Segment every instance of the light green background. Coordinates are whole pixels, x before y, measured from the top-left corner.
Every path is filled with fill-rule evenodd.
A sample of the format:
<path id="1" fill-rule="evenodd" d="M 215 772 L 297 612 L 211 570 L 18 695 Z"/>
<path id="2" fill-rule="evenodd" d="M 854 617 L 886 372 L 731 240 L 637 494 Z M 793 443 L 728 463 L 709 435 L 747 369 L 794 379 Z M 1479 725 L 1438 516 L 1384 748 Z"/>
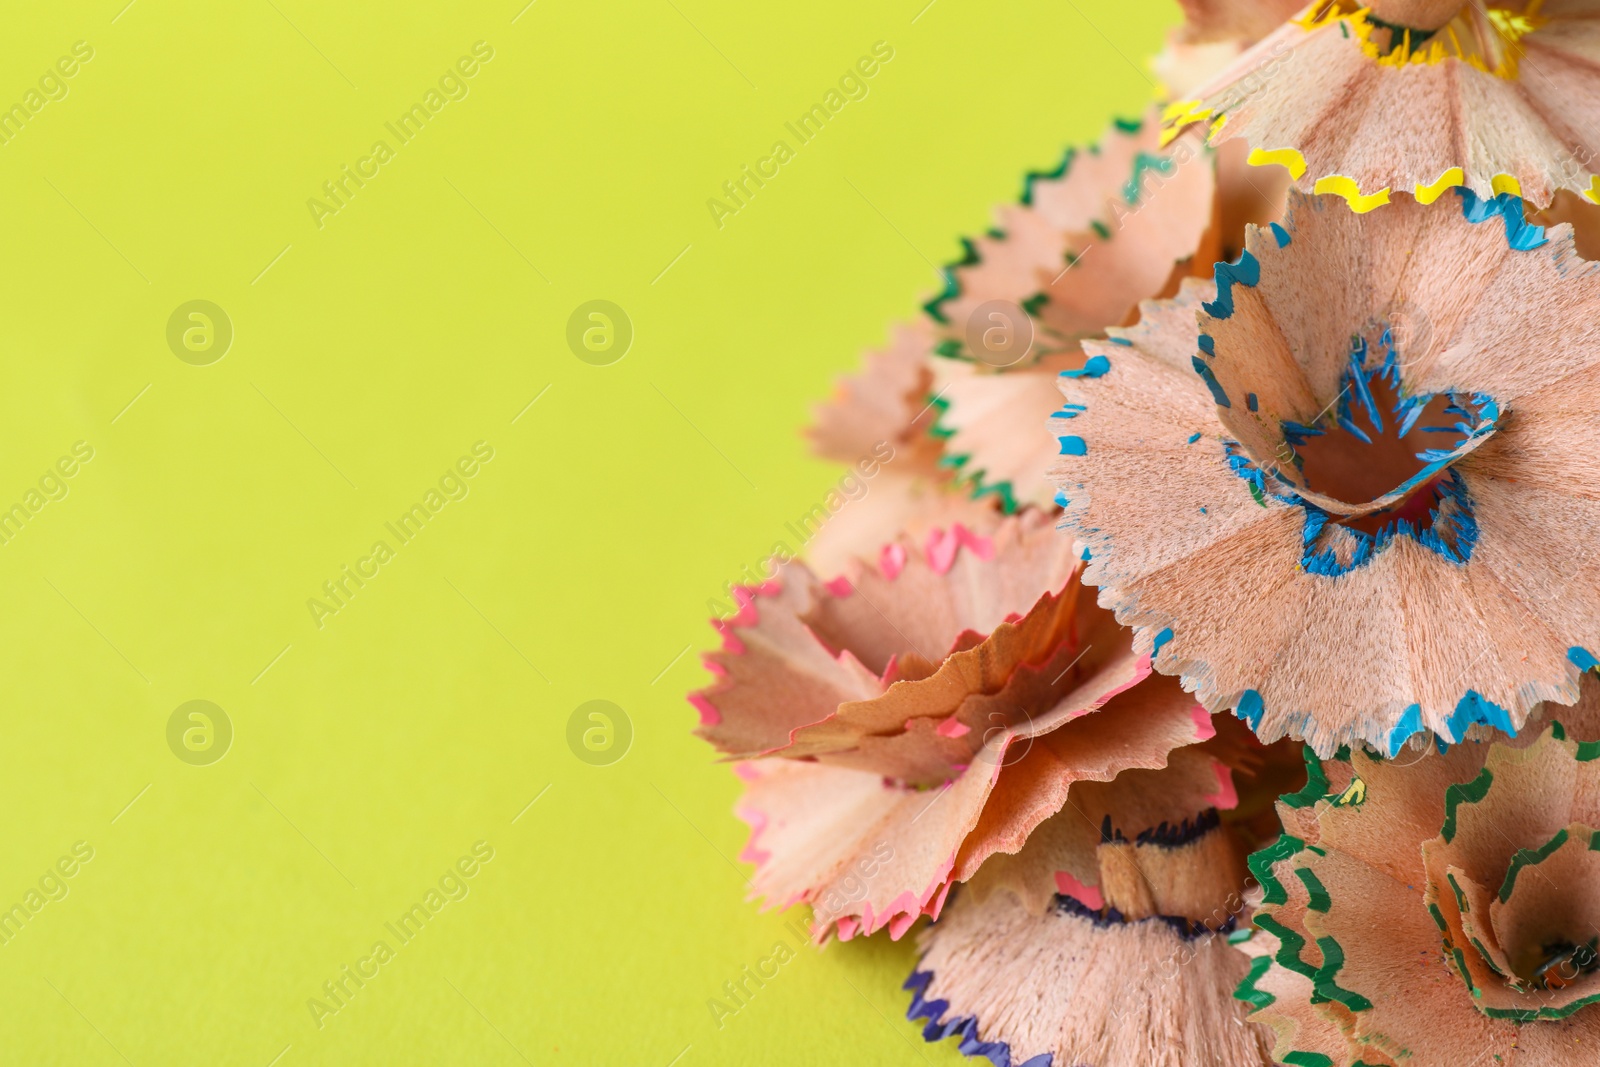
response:
<path id="1" fill-rule="evenodd" d="M 1 908 L 18 902 L 80 840 L 95 853 L 0 951 L 0 1059 L 27 1064 L 675 1064 L 960 1062 L 952 1044 L 925 1046 L 904 1017 L 910 940 L 805 951 L 719 1029 L 705 1003 L 784 935 L 784 918 L 746 903 L 735 780 L 690 733 L 708 601 L 819 499 L 836 472 L 808 457 L 797 431 L 837 375 L 934 287 L 933 269 L 1036 169 L 1151 98 L 1143 61 L 1177 13 L 1169 2 L 882 0 L 777 5 L 681 0 L 326 5 L 297 0 L 102 0 L 10 7 L 0 39 L 0 105 L 23 95 L 79 39 L 95 54 L 0 152 L 0 508 L 19 501 L 80 440 L 94 455 L 0 550 Z M 831 124 L 719 231 L 705 203 L 879 40 L 895 55 Z M 321 1029 L 306 1002 L 379 939 L 478 840 L 494 858 Z M 565 347 L 567 315 L 594 297 L 624 306 L 637 336 L 621 363 L 590 367 Z M 595 698 L 617 702 L 633 721 L 633 749 L 612 767 L 580 763 L 564 740 L 572 709 Z M 230 752 L 210 767 L 180 763 L 165 741 L 169 715 L 193 698 L 222 706 L 236 731 Z M 220 363 L 191 367 L 166 347 L 167 316 L 193 298 L 225 308 L 236 336 Z M 478 440 L 495 455 L 410 545 L 384 531 Z M 495 54 L 409 145 L 384 130 L 479 40 Z M 319 230 L 305 202 L 382 137 L 396 155 Z M 382 538 L 397 554 L 319 630 L 305 602 Z"/>

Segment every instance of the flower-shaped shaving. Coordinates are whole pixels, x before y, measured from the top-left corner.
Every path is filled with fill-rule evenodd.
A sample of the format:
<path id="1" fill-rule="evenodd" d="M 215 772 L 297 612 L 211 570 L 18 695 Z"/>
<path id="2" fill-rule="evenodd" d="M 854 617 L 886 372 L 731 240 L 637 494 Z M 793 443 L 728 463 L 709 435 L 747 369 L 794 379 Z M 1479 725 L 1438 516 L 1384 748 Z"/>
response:
<path id="1" fill-rule="evenodd" d="M 1190 137 L 1160 149 L 1158 124 L 1152 119 L 1114 125 L 1096 146 L 1068 151 L 1055 171 L 1028 175 L 1020 202 L 999 209 L 996 230 L 964 242 L 966 258 L 946 268 L 946 289 L 926 306 L 936 331 L 933 392 L 939 412 L 935 433 L 944 440 L 944 461 L 978 498 L 995 497 L 1009 510 L 1024 505 L 1049 507 L 1052 493 L 1042 473 L 1051 448 L 1049 437 L 1017 429 L 1034 415 L 1043 418 L 1055 405 L 1054 379 L 1058 373 L 1088 373 L 1080 342 L 1136 318 L 1139 301 L 1175 292 L 1181 277 L 1237 250 L 1246 221 L 1267 222 L 1279 217 L 1284 188 L 1265 175 L 1247 175 L 1230 153 L 1212 153 Z"/>
<path id="2" fill-rule="evenodd" d="M 1600 194 L 1600 95 L 1595 70 L 1600 57 L 1600 4 L 1593 0 L 1379 0 L 1319 0 L 1166 112 L 1170 134 L 1193 123 L 1208 122 L 1212 144 L 1239 138 L 1250 146 L 1252 163 L 1285 166 L 1303 190 L 1341 195 L 1358 211 L 1371 210 L 1403 192 L 1429 203 L 1452 187 L 1463 186 L 1482 197 L 1511 192 L 1542 206 L 1562 187 L 1595 200 Z"/>
<path id="3" fill-rule="evenodd" d="M 1124 624 L 1158 637 L 1157 669 L 1179 674 L 1207 708 L 1233 707 L 1265 738 L 1302 737 L 1323 754 L 1362 740 L 1391 752 L 1421 729 L 1455 742 L 1476 721 L 1514 732 L 1540 700 L 1570 703 L 1600 641 L 1600 420 L 1591 399 L 1600 380 L 1600 275 L 1573 253 L 1567 226 L 1545 231 L 1525 223 L 1514 198 L 1482 202 L 1464 191 L 1430 208 L 1405 198 L 1379 214 L 1353 214 L 1340 201 L 1294 196 L 1290 222 L 1253 233 L 1239 262 L 1217 266 L 1215 290 L 1193 283 L 1174 301 L 1147 303 L 1142 323 L 1086 346 L 1102 375 L 1061 381 L 1067 402 L 1054 417 L 1061 455 L 1054 469 L 1067 526 L 1093 555 L 1085 577 Z"/>
<path id="4" fill-rule="evenodd" d="M 1078 561 L 1042 515 L 1029 511 L 1004 521 L 991 539 L 958 528 L 934 533 L 923 546 L 897 540 L 852 577 L 822 583 L 803 563 L 785 564 L 772 582 L 743 594 L 744 611 L 721 628 L 725 645 L 706 660 L 719 682 L 689 699 L 701 711 L 700 735 L 737 761 L 748 787 L 738 811 L 753 827 L 745 858 L 758 864 L 752 887 L 776 906 L 811 903 L 817 937 L 888 929 L 897 938 L 922 914 L 937 914 L 952 882 L 966 880 L 990 855 L 1018 852 L 1033 829 L 1060 809 L 1073 782 L 1114 779 L 1124 769 L 1164 767 L 1172 750 L 1213 736 L 1211 719 L 1171 679 L 1150 679 L 1150 659 L 1078 583 Z"/>
<path id="5" fill-rule="evenodd" d="M 1310 761 L 1310 783 L 1281 802 L 1285 835 L 1249 860 L 1264 889 L 1255 936 L 1238 947 L 1254 960 L 1237 994 L 1275 1034 L 1279 1062 L 1328 1065 L 1493 1062 L 1529 1067 L 1593 1063 L 1600 1037 L 1600 905 L 1595 888 L 1600 878 L 1600 744 L 1575 740 L 1597 733 L 1600 683 L 1589 675 L 1578 708 L 1546 708 L 1559 719 L 1541 733 L 1499 742 L 1469 741 L 1439 755 L 1425 749 L 1393 762 L 1355 751 L 1348 760 Z"/>
<path id="6" fill-rule="evenodd" d="M 1245 852 L 1278 833 L 1270 804 L 1277 794 L 1304 781 L 1297 745 L 1262 746 L 1238 720 L 1218 715 L 1216 737 L 1173 751 L 1164 769 L 1124 771 L 1110 782 L 1075 782 L 1061 811 L 1038 826 L 1018 854 L 993 856 L 957 894 L 939 921 L 919 935 L 923 956 L 906 986 L 914 991 L 909 1017 L 927 1019 L 925 1039 L 960 1038 L 963 1053 L 988 1055 L 997 1063 L 1090 1063 L 1106 1067 L 1169 1067 L 1203 1062 L 1230 1067 L 1263 1067 L 1270 1062 L 1271 1031 L 1244 1021 L 1245 1007 L 1231 996 L 1248 971 L 1249 961 L 1227 945 L 1247 920 Z"/>

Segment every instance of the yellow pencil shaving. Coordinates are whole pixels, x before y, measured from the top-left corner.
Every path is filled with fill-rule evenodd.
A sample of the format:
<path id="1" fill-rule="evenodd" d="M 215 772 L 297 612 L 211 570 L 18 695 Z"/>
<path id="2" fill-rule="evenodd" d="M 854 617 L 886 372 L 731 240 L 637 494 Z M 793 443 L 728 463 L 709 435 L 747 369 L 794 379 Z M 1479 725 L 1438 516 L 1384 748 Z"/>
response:
<path id="1" fill-rule="evenodd" d="M 1309 31 L 1318 29 L 1350 17 L 1359 17 L 1364 21 L 1370 9 L 1339 0 L 1328 0 L 1328 2 L 1315 5 L 1304 13 L 1289 21 Z"/>
<path id="2" fill-rule="evenodd" d="M 1285 148 L 1266 150 L 1258 148 L 1251 151 L 1246 162 L 1252 166 L 1281 165 L 1287 168 L 1292 178 L 1298 180 L 1306 170 L 1306 163 L 1302 153 L 1292 148 Z"/>
<path id="3" fill-rule="evenodd" d="M 1162 120 L 1164 124 L 1177 121 L 1181 124 L 1186 124 L 1202 120 L 1210 115 L 1210 110 L 1203 107 L 1203 101 L 1194 99 L 1174 101 L 1166 106 L 1162 113 Z"/>
<path id="4" fill-rule="evenodd" d="M 1365 801 L 1365 783 L 1360 777 L 1352 778 L 1350 785 L 1332 802 L 1336 806 L 1359 806 Z"/>
<path id="5" fill-rule="evenodd" d="M 1430 184 L 1425 185 L 1420 183 L 1415 187 L 1415 197 L 1421 204 L 1428 205 L 1433 203 L 1447 190 L 1464 184 L 1464 170 L 1459 166 L 1446 169 L 1437 180 Z"/>
<path id="6" fill-rule="evenodd" d="M 1541 0 L 1534 0 L 1518 11 L 1509 0 L 1466 6 L 1448 23 L 1423 40 L 1418 40 L 1411 29 L 1374 22 L 1370 17 L 1370 8 L 1358 5 L 1354 0 L 1331 0 L 1313 7 L 1293 22 L 1309 32 L 1326 29 L 1339 22 L 1364 52 L 1380 66 L 1398 69 L 1411 65 L 1432 65 L 1456 58 L 1476 69 L 1509 80 L 1518 77 L 1518 61 L 1523 50 L 1519 41 L 1547 24 L 1548 19 L 1540 13 Z M 1380 30 L 1386 35 L 1374 38 Z"/>
<path id="7" fill-rule="evenodd" d="M 1203 102 L 1195 100 L 1173 102 L 1163 111 L 1163 126 L 1158 142 L 1160 147 L 1165 148 L 1182 132 L 1190 125 L 1203 121 L 1213 115 L 1213 109 L 1203 107 Z"/>
<path id="8" fill-rule="evenodd" d="M 1313 188 L 1313 193 L 1320 194 L 1336 195 L 1345 199 L 1351 210 L 1356 213 L 1364 213 L 1389 203 L 1389 195 L 1390 191 L 1387 187 L 1372 194 L 1362 194 L 1356 182 L 1351 177 L 1340 175 L 1329 175 L 1318 179 Z"/>
<path id="9" fill-rule="evenodd" d="M 1491 181 L 1491 190 L 1496 195 L 1508 193 L 1518 197 L 1522 196 L 1520 184 L 1517 178 L 1509 174 L 1500 174 L 1493 177 Z"/>

